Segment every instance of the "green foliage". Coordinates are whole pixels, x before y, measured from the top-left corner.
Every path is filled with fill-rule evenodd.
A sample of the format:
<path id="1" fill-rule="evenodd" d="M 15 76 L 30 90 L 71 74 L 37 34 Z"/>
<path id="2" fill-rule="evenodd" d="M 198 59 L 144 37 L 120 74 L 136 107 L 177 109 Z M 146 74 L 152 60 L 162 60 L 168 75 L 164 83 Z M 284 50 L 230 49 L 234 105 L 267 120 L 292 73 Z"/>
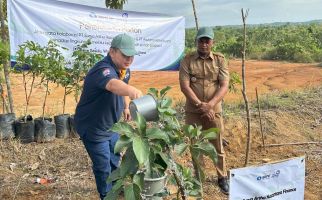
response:
<path id="1" fill-rule="evenodd" d="M 49 82 L 53 82 L 55 83 L 59 78 L 59 77 L 63 76 L 64 72 L 65 64 L 65 59 L 61 53 L 61 49 L 66 49 L 61 47 L 53 41 L 49 40 L 43 51 L 46 53 L 46 59 L 41 68 L 41 79 L 44 84 L 43 84 L 46 89 L 43 105 L 43 109 L 42 116 L 44 118 L 46 104 L 48 93 L 49 95 Z"/>
<path id="2" fill-rule="evenodd" d="M 61 49 L 65 49 L 60 46 L 56 43 L 54 41 L 50 40 L 44 48 L 44 50 L 46 53 L 46 62 L 42 64 L 41 74 L 42 80 L 54 82 L 56 82 L 58 77 L 60 77 L 64 75 L 64 70 L 66 61 L 61 52 Z M 44 86 L 47 88 L 48 86 L 49 85 Z"/>
<path id="3" fill-rule="evenodd" d="M 2 14 L 5 21 L 7 20 L 7 0 L 3 0 L 2 2 L 1 0 L 2 6 Z"/>
<path id="4" fill-rule="evenodd" d="M 128 1 L 126 0 L 105 0 L 105 4 L 107 8 L 114 9 L 121 9 L 121 10 L 123 9 L 123 5 Z"/>
<path id="5" fill-rule="evenodd" d="M 288 24 L 280 26 L 267 26 L 263 25 L 257 26 L 249 26 L 247 29 L 247 47 L 246 54 L 247 58 L 256 59 L 283 60 L 298 62 L 322 62 L 322 25 L 318 23 L 316 24 L 312 24 L 298 25 Z M 242 27 L 215 27 L 214 29 L 216 46 L 215 46 L 214 51 L 223 52 L 227 57 L 241 58 L 242 43 L 243 37 L 243 32 Z M 186 32 L 186 48 L 185 52 L 191 51 L 195 45 L 194 39 L 195 35 L 195 29 L 188 29 Z"/>
<path id="6" fill-rule="evenodd" d="M 19 46 L 19 48 L 17 52 L 17 56 L 15 68 L 16 72 L 20 72 L 24 73 L 25 71 L 21 69 L 28 69 L 27 74 L 32 74 L 33 76 L 37 76 L 41 75 L 43 65 L 46 65 L 46 59 L 47 53 L 44 47 L 41 47 L 39 44 L 32 41 L 28 41 Z"/>
<path id="7" fill-rule="evenodd" d="M 147 123 L 142 115 L 138 112 L 134 123 L 120 122 L 114 124 L 111 130 L 120 134 L 120 138 L 115 146 L 114 152 L 125 152 L 119 168 L 112 172 L 107 181 L 109 182 L 116 181 L 112 189 L 107 195 L 107 199 L 117 199 L 119 193 L 123 190 L 125 193 L 125 199 L 141 199 L 141 195 L 144 177 L 151 178 L 162 177 L 168 170 L 168 174 L 171 174 L 179 187 L 184 188 L 184 195 L 200 197 L 202 192 L 201 187 L 201 182 L 192 175 L 191 171 L 175 162 L 174 156 L 172 155 L 175 149 L 182 155 L 188 148 L 194 161 L 200 155 L 204 155 L 209 156 L 215 163 L 217 158 L 217 154 L 213 145 L 207 141 L 216 137 L 217 130 L 213 128 L 202 132 L 201 127 L 184 126 L 180 124 L 176 117 L 176 111 L 171 107 L 172 99 L 165 95 L 172 88 L 168 86 L 159 91 L 153 87 L 148 90 L 149 94 L 154 96 L 157 101 L 157 105 L 159 117 L 159 121 L 155 122 Z M 159 195 L 166 195 L 166 193 L 158 194 Z M 202 171 L 200 166 L 198 171 Z"/>
<path id="8" fill-rule="evenodd" d="M 237 74 L 239 73 L 233 72 L 230 73 L 229 87 L 229 91 L 232 92 L 237 92 L 237 88 L 236 87 L 242 83 L 239 75 Z"/>
<path id="9" fill-rule="evenodd" d="M 9 43 L 6 41 L 4 41 L 0 40 L 0 65 L 2 65 L 9 60 L 10 53 L 9 50 Z"/>
<path id="10" fill-rule="evenodd" d="M 60 51 L 62 48 L 53 41 L 50 40 L 46 46 L 42 47 L 37 43 L 32 41 L 28 41 L 19 46 L 17 54 L 16 64 L 14 68 L 16 73 L 22 73 L 22 80 L 25 92 L 26 102 L 25 116 L 27 115 L 29 102 L 34 84 L 35 79 L 37 76 L 41 77 L 41 81 L 46 89 L 43 107 L 43 118 L 47 97 L 49 93 L 49 82 L 57 82 L 58 77 L 62 76 L 64 72 L 65 60 Z M 32 79 L 28 93 L 27 89 L 27 81 L 26 79 L 28 74 L 30 74 Z"/>
<path id="11" fill-rule="evenodd" d="M 16 54 L 17 54 L 16 64 L 14 67 L 14 72 L 17 73 L 21 73 L 22 75 L 22 83 L 24 87 L 25 97 L 26 102 L 25 111 L 25 117 L 27 116 L 28 112 L 28 108 L 30 99 L 34 85 L 34 82 L 36 77 L 41 75 L 43 68 L 43 66 L 48 66 L 48 64 L 46 64 L 47 60 L 47 53 L 45 47 L 41 47 L 39 44 L 32 41 L 28 41 L 18 46 L 20 47 L 19 48 Z M 29 88 L 27 88 L 27 81 L 26 79 L 28 74 L 32 75 L 31 76 L 31 83 Z"/>
<path id="12" fill-rule="evenodd" d="M 70 78 L 73 85 L 72 88 L 73 92 L 74 90 L 75 97 L 75 101 L 78 102 L 78 98 L 82 90 L 83 86 L 82 82 L 90 68 L 97 62 L 101 59 L 102 59 L 102 55 L 94 53 L 89 51 L 88 48 L 91 43 L 90 39 L 85 41 L 85 42 L 79 45 L 78 44 L 75 51 L 74 49 L 72 56 L 73 60 L 72 69 L 70 72 Z"/>

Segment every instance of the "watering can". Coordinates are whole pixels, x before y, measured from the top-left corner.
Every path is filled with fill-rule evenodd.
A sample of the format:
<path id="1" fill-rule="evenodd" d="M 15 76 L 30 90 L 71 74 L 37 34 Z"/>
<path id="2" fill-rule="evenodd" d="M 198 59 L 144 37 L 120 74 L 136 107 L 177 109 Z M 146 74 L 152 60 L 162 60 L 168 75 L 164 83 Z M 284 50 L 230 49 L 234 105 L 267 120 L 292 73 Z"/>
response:
<path id="1" fill-rule="evenodd" d="M 153 96 L 148 94 L 136 99 L 132 100 L 129 105 L 130 112 L 132 119 L 136 119 L 137 117 L 137 113 L 139 113 L 144 117 L 146 121 L 157 121 L 158 119 L 158 115 L 157 102 Z"/>

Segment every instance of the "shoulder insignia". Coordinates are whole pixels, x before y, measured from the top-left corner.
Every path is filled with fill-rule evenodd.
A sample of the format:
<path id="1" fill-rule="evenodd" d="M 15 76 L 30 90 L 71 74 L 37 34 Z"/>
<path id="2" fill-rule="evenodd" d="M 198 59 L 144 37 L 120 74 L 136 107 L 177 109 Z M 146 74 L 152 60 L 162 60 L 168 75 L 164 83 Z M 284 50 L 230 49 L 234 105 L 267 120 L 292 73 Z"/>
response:
<path id="1" fill-rule="evenodd" d="M 105 76 L 106 76 L 110 74 L 110 70 L 111 69 L 107 68 L 105 69 L 104 69 L 102 73 L 104 77 Z"/>
<path id="2" fill-rule="evenodd" d="M 216 56 L 218 56 L 224 58 L 226 57 L 221 53 L 217 52 L 212 53 Z"/>

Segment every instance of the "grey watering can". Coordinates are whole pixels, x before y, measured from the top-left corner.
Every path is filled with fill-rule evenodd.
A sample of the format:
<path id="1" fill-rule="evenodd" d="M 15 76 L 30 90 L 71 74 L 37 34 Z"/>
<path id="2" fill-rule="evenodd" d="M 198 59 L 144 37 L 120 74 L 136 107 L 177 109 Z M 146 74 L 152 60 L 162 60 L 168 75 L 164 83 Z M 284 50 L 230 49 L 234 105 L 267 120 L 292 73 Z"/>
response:
<path id="1" fill-rule="evenodd" d="M 158 119 L 157 101 L 155 99 L 153 96 L 148 94 L 149 95 L 145 95 L 137 99 L 132 100 L 129 105 L 130 112 L 132 119 L 136 119 L 137 115 L 137 112 L 141 114 L 146 120 L 147 121 L 157 121 Z"/>

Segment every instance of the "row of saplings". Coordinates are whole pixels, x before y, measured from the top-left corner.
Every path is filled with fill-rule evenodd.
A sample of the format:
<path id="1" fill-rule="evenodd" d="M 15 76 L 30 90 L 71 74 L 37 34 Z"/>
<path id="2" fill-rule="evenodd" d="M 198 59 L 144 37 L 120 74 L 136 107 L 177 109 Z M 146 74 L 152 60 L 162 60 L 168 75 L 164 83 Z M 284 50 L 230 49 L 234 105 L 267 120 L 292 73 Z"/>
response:
<path id="1" fill-rule="evenodd" d="M 65 113 L 66 95 L 73 93 L 77 103 L 82 87 L 82 81 L 88 71 L 102 56 L 89 51 L 88 47 L 91 43 L 89 39 L 82 44 L 77 46 L 73 52 L 71 61 L 66 61 L 62 52 L 68 50 L 58 45 L 53 41 L 49 41 L 47 45 L 43 46 L 33 41 L 28 41 L 19 46 L 16 56 L 16 63 L 13 68 L 13 72 L 21 75 L 21 81 L 24 88 L 25 106 L 23 116 L 16 119 L 15 113 L 4 114 L 0 115 L 0 139 L 3 139 L 15 137 L 20 139 L 22 143 L 27 143 L 35 141 L 40 142 L 45 142 L 52 141 L 55 137 L 60 138 L 65 138 L 70 135 L 75 137 L 75 132 L 73 127 L 73 118 Z M 54 121 L 50 118 L 46 117 L 46 106 L 47 98 L 50 93 L 49 83 L 55 83 L 64 88 L 63 105 L 62 114 L 54 117 Z M 33 119 L 28 111 L 30 100 L 32 99 L 33 89 L 40 85 L 45 89 L 41 117 Z M 35 80 L 40 79 L 40 83 Z"/>
<path id="2" fill-rule="evenodd" d="M 40 118 L 33 119 L 31 115 L 17 119 L 16 118 L 14 113 L 10 113 L 6 114 L 0 114 L 0 139 L 6 139 L 15 138 L 19 140 L 23 143 L 38 142 L 48 142 L 52 141 L 56 138 L 78 137 L 74 127 L 74 122 L 73 117 L 68 114 L 65 114 L 54 116 L 54 121 L 50 118 L 46 118 L 38 117 Z"/>

